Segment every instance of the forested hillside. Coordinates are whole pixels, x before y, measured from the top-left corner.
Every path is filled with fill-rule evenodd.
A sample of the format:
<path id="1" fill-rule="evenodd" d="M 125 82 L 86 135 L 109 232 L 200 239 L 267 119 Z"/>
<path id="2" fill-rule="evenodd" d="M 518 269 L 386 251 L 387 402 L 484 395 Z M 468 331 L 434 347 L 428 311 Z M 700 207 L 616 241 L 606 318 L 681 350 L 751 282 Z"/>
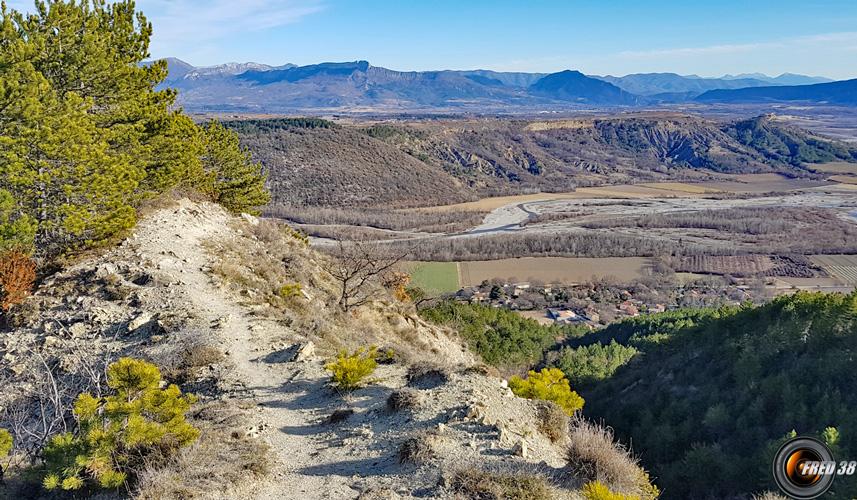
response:
<path id="1" fill-rule="evenodd" d="M 587 368 L 582 352 L 559 364 L 585 385 L 579 386 L 590 414 L 609 422 L 620 436 L 632 443 L 663 488 L 664 498 L 719 498 L 773 488 L 769 467 L 777 446 L 791 433 L 821 437 L 831 444 L 836 457 L 846 459 L 857 455 L 857 374 L 854 357 L 857 346 L 857 292 L 849 295 L 800 292 L 794 295 L 780 297 L 763 306 L 667 313 L 628 320 L 578 341 L 576 345 L 614 341 L 639 351 L 630 358 L 621 353 L 603 357 L 605 365 L 619 357 L 616 371 L 601 377 L 577 378 L 574 371 Z M 834 484 L 835 498 L 849 498 L 856 485 L 840 477 Z"/>

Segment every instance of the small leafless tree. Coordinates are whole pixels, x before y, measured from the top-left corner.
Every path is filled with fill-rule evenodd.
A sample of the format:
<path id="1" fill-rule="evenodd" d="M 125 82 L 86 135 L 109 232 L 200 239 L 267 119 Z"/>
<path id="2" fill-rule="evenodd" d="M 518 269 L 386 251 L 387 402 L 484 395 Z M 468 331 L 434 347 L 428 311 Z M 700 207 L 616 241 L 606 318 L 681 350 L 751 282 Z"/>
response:
<path id="1" fill-rule="evenodd" d="M 344 311 L 363 305 L 375 299 L 382 286 L 385 276 L 394 272 L 394 268 L 410 253 L 410 249 L 403 249 L 397 250 L 388 245 L 382 246 L 370 244 L 363 242 L 347 242 L 339 241 L 336 248 L 331 252 L 332 258 L 328 267 L 328 271 L 339 284 L 339 306 Z"/>
<path id="2" fill-rule="evenodd" d="M 0 379 L 0 383 L 14 383 L 20 391 L 0 409 L 0 427 L 8 427 L 15 439 L 18 458 L 33 461 L 39 456 L 42 449 L 54 435 L 72 430 L 74 423 L 72 411 L 75 400 L 80 393 L 87 392 L 98 398 L 102 396 L 106 388 L 106 367 L 116 354 L 109 350 L 101 352 L 96 349 L 88 349 L 82 344 L 73 339 L 63 341 L 55 350 L 66 361 L 62 369 L 58 357 L 46 355 L 38 349 L 32 348 L 26 349 L 24 357 L 30 361 L 25 372 L 15 378 Z"/>

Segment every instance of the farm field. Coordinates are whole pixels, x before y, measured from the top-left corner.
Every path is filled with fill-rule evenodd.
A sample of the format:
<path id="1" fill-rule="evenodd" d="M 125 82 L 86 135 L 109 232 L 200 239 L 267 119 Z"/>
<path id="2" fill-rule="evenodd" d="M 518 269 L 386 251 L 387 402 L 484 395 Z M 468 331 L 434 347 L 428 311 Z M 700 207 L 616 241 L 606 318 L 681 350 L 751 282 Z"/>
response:
<path id="1" fill-rule="evenodd" d="M 857 285 L 857 255 L 815 255 L 810 258 L 815 264 L 823 268 L 829 274 L 841 280 L 845 283 L 851 285 Z"/>
<path id="2" fill-rule="evenodd" d="M 776 191 L 787 191 L 833 185 L 833 182 L 801 179 L 794 179 L 778 174 L 739 174 L 735 175 L 723 174 L 723 177 L 730 179 L 725 181 L 704 181 L 698 185 L 711 189 L 735 193 L 762 193 Z"/>
<path id="3" fill-rule="evenodd" d="M 843 162 L 831 162 L 829 163 L 809 165 L 812 169 L 823 172 L 843 174 L 853 174 L 857 175 L 857 163 Z"/>
<path id="4" fill-rule="evenodd" d="M 857 184 L 857 175 L 835 175 L 828 178 L 832 181 L 845 184 L 853 184 L 851 185 Z"/>
<path id="5" fill-rule="evenodd" d="M 662 190 L 673 191 L 685 193 L 700 194 L 721 192 L 720 190 L 709 188 L 697 183 L 669 182 L 664 182 L 660 183 L 645 183 L 640 185 L 655 188 Z"/>
<path id="6" fill-rule="evenodd" d="M 489 261 L 472 261 L 459 263 L 461 286 L 475 286 L 486 280 L 497 279 L 512 282 L 540 281 L 544 283 L 564 284 L 569 285 L 589 280 L 594 276 L 598 278 L 613 276 L 623 281 L 629 281 L 642 277 L 651 263 L 650 259 L 641 257 L 595 258 L 537 257 L 514 258 Z"/>
<path id="7" fill-rule="evenodd" d="M 454 292 L 459 291 L 459 278 L 458 265 L 453 262 L 412 262 L 405 265 L 411 276 L 411 284 L 420 287 L 428 293 L 432 295 Z"/>

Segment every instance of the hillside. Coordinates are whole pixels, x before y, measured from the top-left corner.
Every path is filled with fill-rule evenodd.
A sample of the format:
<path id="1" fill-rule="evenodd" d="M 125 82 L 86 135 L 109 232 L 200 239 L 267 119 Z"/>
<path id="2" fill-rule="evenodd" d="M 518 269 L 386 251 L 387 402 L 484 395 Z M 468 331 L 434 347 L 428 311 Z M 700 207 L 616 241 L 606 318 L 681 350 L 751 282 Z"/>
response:
<path id="1" fill-rule="evenodd" d="M 857 105 L 857 79 L 809 85 L 759 87 L 731 90 L 712 90 L 705 93 L 695 99 L 700 102 L 711 103 L 758 103 L 781 102 L 797 102 L 852 106 Z"/>
<path id="2" fill-rule="evenodd" d="M 489 195 L 541 191 L 571 191 L 577 187 L 609 183 L 626 183 L 699 177 L 700 171 L 734 173 L 780 172 L 800 176 L 812 175 L 800 163 L 852 158 L 849 148 L 767 118 L 725 124 L 694 116 L 656 113 L 553 121 L 493 120 L 467 120 L 388 122 L 371 125 L 343 125 L 311 128 L 287 121 L 231 122 L 229 126 L 238 130 L 243 142 L 269 169 L 275 205 L 353 206 L 380 206 L 388 204 L 394 207 L 434 205 Z"/>
<path id="3" fill-rule="evenodd" d="M 269 173 L 268 184 L 273 196 L 272 205 L 351 207 L 360 206 L 389 206 L 406 207 L 472 200 L 472 195 L 460 181 L 451 175 L 353 127 L 335 125 L 315 127 L 299 121 L 272 121 L 255 126 L 254 122 L 227 122 L 227 126 L 233 127 L 239 131 L 243 143 L 251 148 L 255 158 L 267 166 Z"/>
<path id="4" fill-rule="evenodd" d="M 53 412 L 57 401 L 67 404 L 104 364 L 121 356 L 136 356 L 159 364 L 167 380 L 200 397 L 191 412 L 191 422 L 203 431 L 199 443 L 166 464 L 146 466 L 133 497 L 146 498 L 209 497 L 300 498 L 483 498 L 487 491 L 506 498 L 499 485 L 512 482 L 538 498 L 575 498 L 574 491 L 596 473 L 613 488 L 630 493 L 638 492 L 642 470 L 595 427 L 578 422 L 567 431 L 564 416 L 546 428 L 544 404 L 516 397 L 468 352 L 451 331 L 428 324 L 417 316 L 413 306 L 383 294 L 374 302 L 346 313 L 338 310 L 335 284 L 326 270 L 329 258 L 313 251 L 284 226 L 246 216 L 234 217 L 215 205 L 184 200 L 151 212 L 122 245 L 78 262 L 45 280 L 31 299 L 12 311 L 0 339 L 4 365 L 0 390 L 0 427 L 39 430 L 38 407 Z M 366 387 L 347 394 L 331 389 L 325 363 L 338 349 L 377 345 L 388 355 Z M 567 448 L 576 443 L 612 463 L 612 469 L 581 469 L 567 464 Z M 290 298 L 279 293 L 281 286 L 300 283 L 300 293 Z M 13 471 L 8 486 L 13 493 L 19 482 Z M 52 382 L 60 399 L 44 386 Z"/>
<path id="5" fill-rule="evenodd" d="M 663 485 L 664 498 L 721 498 L 773 488 L 769 470 L 771 457 L 778 444 L 793 431 L 800 435 L 833 436 L 828 427 L 836 428 L 835 456 L 848 457 L 857 453 L 857 399 L 852 389 L 857 382 L 853 357 L 857 344 L 857 295 L 802 293 L 778 298 L 763 306 L 673 312 L 633 319 L 611 326 L 587 340 L 608 343 L 612 339 L 641 351 L 607 379 L 590 383 L 581 390 L 593 413 L 611 423 L 620 435 L 631 441 Z M 842 477 L 834 485 L 834 498 L 849 498 L 856 484 Z"/>

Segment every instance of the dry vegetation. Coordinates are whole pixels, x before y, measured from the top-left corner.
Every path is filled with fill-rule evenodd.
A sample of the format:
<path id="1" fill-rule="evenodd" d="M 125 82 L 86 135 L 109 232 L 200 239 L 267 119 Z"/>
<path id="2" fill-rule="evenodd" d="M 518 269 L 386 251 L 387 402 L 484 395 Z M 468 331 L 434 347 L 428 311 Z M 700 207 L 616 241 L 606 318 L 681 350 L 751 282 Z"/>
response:
<path id="1" fill-rule="evenodd" d="M 355 299 L 360 302 L 379 300 L 357 310 L 343 312 L 341 283 L 328 272 L 335 263 L 335 258 L 311 250 L 304 240 L 288 226 L 278 221 L 262 219 L 248 229 L 243 225 L 243 238 L 225 241 L 211 241 L 206 248 L 215 261 L 211 271 L 240 297 L 243 305 L 256 308 L 259 316 L 282 322 L 315 342 L 331 354 L 344 349 L 350 350 L 372 344 L 383 347 L 382 352 L 392 348 L 400 360 L 424 357 L 424 353 L 440 348 L 433 338 L 435 330 L 418 317 L 413 304 L 397 300 L 382 286 L 380 274 L 362 275 L 357 281 L 366 280 L 364 284 L 356 288 L 357 295 L 348 295 L 348 304 L 353 307 Z M 282 295 L 283 288 L 301 286 L 299 294 Z M 458 359 L 460 353 L 449 353 Z"/>
<path id="2" fill-rule="evenodd" d="M 309 207 L 299 207 L 280 205 L 273 205 L 266 210 L 266 216 L 281 219 L 303 225 L 320 226 L 354 226 L 395 231 L 409 231 L 437 233 L 464 231 L 481 223 L 485 212 L 475 211 L 457 211 L 429 212 L 380 209 L 352 209 Z"/>
<path id="3" fill-rule="evenodd" d="M 152 467 L 142 472 L 134 495 L 141 500 L 170 500 L 178 498 L 215 498 L 238 493 L 226 487 L 240 485 L 265 476 L 270 472 L 272 456 L 268 445 L 263 441 L 246 435 L 248 420 L 245 413 L 232 403 L 212 402 L 195 408 L 192 422 L 201 429 L 200 439 L 192 446 L 183 450 L 168 462 L 157 467 Z"/>
<path id="4" fill-rule="evenodd" d="M 408 388 L 393 390 L 389 396 L 386 403 L 388 410 L 395 412 L 411 410 L 415 409 L 421 406 L 423 402 L 423 396 L 420 391 Z"/>
<path id="5" fill-rule="evenodd" d="M 644 499 L 652 500 L 657 497 L 656 491 L 651 484 L 648 474 L 640 468 L 638 461 L 631 453 L 616 442 L 612 430 L 606 427 L 601 427 L 582 418 L 575 418 L 571 426 L 568 451 L 568 467 L 572 470 L 577 471 L 578 475 L 588 481 L 598 481 L 608 486 L 611 490 L 629 495 L 636 495 Z"/>
<path id="6" fill-rule="evenodd" d="M 532 474 L 523 474 L 492 472 L 472 468 L 458 471 L 453 474 L 449 481 L 449 490 L 459 498 L 471 500 L 503 500 L 507 499 L 530 500 L 543 500 L 553 498 L 552 488 L 544 477 Z"/>
<path id="7" fill-rule="evenodd" d="M 507 234 L 462 238 L 424 239 L 413 249 L 412 260 L 427 261 L 460 261 L 491 260 L 529 256 L 602 257 L 648 257 L 662 255 L 669 255 L 675 252 L 696 255 L 712 253 L 712 249 L 705 246 L 617 234 L 612 232 L 588 233 L 529 233 Z M 732 253 L 725 250 L 719 250 L 720 253 Z"/>
<path id="8" fill-rule="evenodd" d="M 399 463 L 406 464 L 423 465 L 435 457 L 434 444 L 438 437 L 427 432 L 420 432 L 418 435 L 408 438 L 400 447 L 397 453 L 397 458 Z"/>

